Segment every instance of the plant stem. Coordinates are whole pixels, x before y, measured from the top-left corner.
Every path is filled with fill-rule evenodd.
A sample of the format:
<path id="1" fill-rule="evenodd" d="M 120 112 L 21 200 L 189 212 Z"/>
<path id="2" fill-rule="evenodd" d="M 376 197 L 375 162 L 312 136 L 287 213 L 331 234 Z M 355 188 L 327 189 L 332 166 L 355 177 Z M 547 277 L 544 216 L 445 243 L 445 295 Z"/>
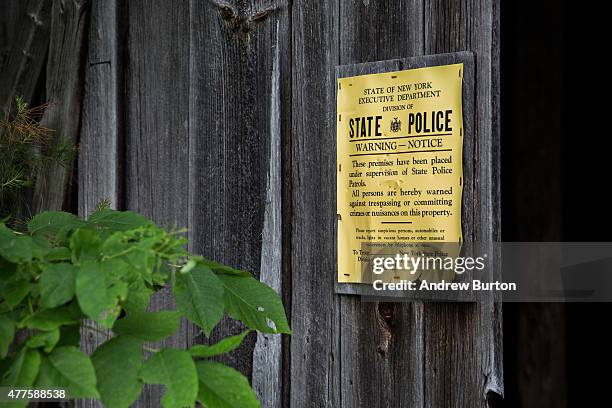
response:
<path id="1" fill-rule="evenodd" d="M 93 326 L 87 324 L 83 324 L 83 328 L 108 336 L 108 335 L 112 335 L 112 333 L 109 329 L 109 331 L 105 331 Z"/>
<path id="2" fill-rule="evenodd" d="M 125 250 L 110 256 L 106 256 L 102 259 L 106 260 L 116 258 L 127 254 L 131 252 L 136 249 L 138 248 L 134 246 L 132 246 Z"/>

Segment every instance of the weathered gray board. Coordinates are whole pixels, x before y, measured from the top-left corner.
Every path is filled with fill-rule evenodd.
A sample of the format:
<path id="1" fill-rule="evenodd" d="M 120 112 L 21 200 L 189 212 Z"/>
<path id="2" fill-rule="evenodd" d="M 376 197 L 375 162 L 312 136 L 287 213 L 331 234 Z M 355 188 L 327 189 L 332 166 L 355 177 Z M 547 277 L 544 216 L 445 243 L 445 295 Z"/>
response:
<path id="1" fill-rule="evenodd" d="M 293 101 L 292 161 L 293 165 L 292 271 L 291 407 L 474 407 L 487 405 L 487 399 L 504 392 L 501 359 L 501 306 L 493 302 L 462 304 L 427 304 L 361 303 L 359 297 L 334 294 L 336 263 L 335 155 L 334 151 L 335 119 L 335 66 L 420 55 L 470 50 L 476 55 L 474 141 L 478 159 L 474 166 L 474 191 L 479 201 L 474 208 L 473 239 L 481 241 L 499 240 L 499 96 L 498 1 L 473 0 L 397 1 L 293 1 Z"/>
<path id="2" fill-rule="evenodd" d="M 501 311 L 496 303 L 462 304 L 362 304 L 358 297 L 335 294 L 335 160 L 334 147 L 335 66 L 466 50 L 475 52 L 475 103 L 474 141 L 478 159 L 474 164 L 474 240 L 485 241 L 499 239 L 499 135 L 498 0 L 301 0 L 287 1 L 113 0 L 106 2 L 92 2 L 80 147 L 88 152 L 79 161 L 79 211 L 87 214 L 100 198 L 107 197 L 118 207 L 141 211 L 167 226 L 187 226 L 193 251 L 251 271 L 275 285 L 281 281 L 294 335 L 286 341 L 281 364 L 278 347 L 254 346 L 254 338 L 227 360 L 251 376 L 265 407 L 277 407 L 283 391 L 283 407 L 484 407 L 489 393 L 503 393 L 501 362 Z M 10 75 L 1 77 L 1 104 L 18 94 L 33 95 L 48 50 L 50 1 L 28 0 L 26 14 L 10 54 Z M 183 346 L 205 340 L 189 325 L 170 343 Z M 278 139 L 281 153 L 281 238 L 278 234 Z M 154 387 L 135 406 L 157 406 L 160 390 Z M 167 297 L 156 300 L 156 307 L 172 307 Z M 226 321 L 221 330 L 229 333 L 239 328 Z M 278 241 L 282 242 L 282 265 L 278 258 Z"/>
<path id="3" fill-rule="evenodd" d="M 282 107 L 290 92 L 288 54 L 288 15 L 287 5 L 275 2 L 225 3 L 194 1 L 132 1 L 128 3 L 111 1 L 93 3 L 82 140 L 85 144 L 79 165 L 80 212 L 88 213 L 101 198 L 109 198 L 117 208 L 137 210 L 168 227 L 188 227 L 190 250 L 253 273 L 280 291 L 281 285 L 282 224 L 281 135 L 289 128 L 288 111 Z M 280 406 L 283 387 L 281 341 L 279 336 L 256 337 L 252 334 L 239 350 L 224 359 L 248 375 L 264 406 Z M 186 324 L 168 344 L 183 347 L 207 340 L 196 327 Z M 135 406 L 157 406 L 162 391 L 160 387 L 148 387 Z M 226 333 L 236 334 L 242 326 L 227 319 L 213 335 L 213 342 Z M 154 308 L 172 308 L 168 294 L 155 298 Z M 92 349 L 101 339 L 88 336 L 85 347 Z"/>
<path id="4" fill-rule="evenodd" d="M 471 52 L 465 51 L 463 52 L 449 53 L 367 63 L 346 65 L 336 67 L 336 79 L 361 75 L 405 70 L 419 68 L 463 63 L 462 101 L 463 123 L 463 185 L 461 222 L 464 241 L 473 241 L 474 187 L 474 164 L 477 160 L 474 156 L 474 137 L 473 126 L 475 118 L 474 103 L 474 67 L 474 56 Z M 340 283 L 336 281 L 335 288 L 336 293 L 343 294 L 363 295 L 373 297 L 378 296 L 371 284 L 347 283 Z M 417 292 L 408 296 L 399 292 L 394 295 L 408 299 L 420 299 L 424 296 L 433 296 Z M 333 114 L 337 113 L 334 108 Z"/>
<path id="5" fill-rule="evenodd" d="M 76 150 L 78 140 L 80 121 L 81 101 L 84 81 L 82 63 L 87 44 L 87 28 L 89 20 L 89 0 L 77 0 L 67 3 L 53 0 L 51 10 L 51 23 L 45 82 L 45 98 L 48 104 L 41 121 L 42 125 L 54 130 L 54 140 L 43 145 L 41 149 L 53 149 L 55 144 L 62 144 Z M 69 208 L 74 175 L 72 164 L 64 165 L 55 164 L 37 173 L 32 202 L 33 213 L 48 210 L 60 210 Z"/>
<path id="6" fill-rule="evenodd" d="M 83 95 L 78 162 L 78 214 L 85 217 L 93 212 L 100 201 L 107 200 L 112 208 L 122 208 L 123 186 L 123 146 L 121 125 L 124 117 L 122 112 L 123 106 L 120 94 L 121 75 L 123 67 L 119 44 L 120 18 L 121 9 L 116 0 L 95 1 L 91 4 L 89 29 L 87 34 L 88 44 L 88 52 L 84 59 L 84 71 L 85 79 Z M 98 325 L 97 330 L 83 328 L 81 335 L 82 349 L 90 354 L 111 336 Z M 93 400 L 81 400 L 76 403 L 76 407 L 102 407 L 101 402 Z M 90 326 L 95 326 L 95 322 L 90 322 Z"/>
<path id="7" fill-rule="evenodd" d="M 290 111 L 285 106 L 290 91 L 289 82 L 290 67 L 287 50 L 290 46 L 288 5 L 284 0 L 256 1 L 204 1 L 192 0 L 191 5 L 190 32 L 189 153 L 189 235 L 192 251 L 251 272 L 273 286 L 281 286 L 281 268 L 280 243 L 281 215 L 280 144 L 287 133 Z M 280 342 L 250 335 L 238 351 L 227 356 L 224 360 L 248 375 L 264 406 L 276 407 L 280 405 L 282 388 Z M 213 334 L 213 340 L 218 340 L 221 335 L 241 331 L 241 324 L 226 319 Z M 188 343 L 204 341 L 204 337 L 190 332 Z"/>
<path id="8" fill-rule="evenodd" d="M 180 228 L 188 225 L 189 171 L 188 165 L 189 129 L 189 5 L 187 1 L 170 2 L 130 1 L 125 12 L 128 19 L 125 41 L 127 64 L 125 68 L 125 168 L 125 208 L 142 213 L 168 228 Z M 146 387 L 136 406 L 157 406 L 163 393 L 162 386 Z M 155 295 L 151 302 L 151 310 L 173 309 L 174 305 L 169 291 L 163 291 Z M 187 346 L 187 328 L 183 325 L 176 336 L 163 342 L 164 346 L 183 347 Z"/>
<path id="9" fill-rule="evenodd" d="M 7 109 L 14 103 L 16 96 L 23 96 L 27 101 L 31 100 L 35 92 L 49 47 L 52 2 L 47 0 L 36 0 L 20 1 L 20 4 L 16 4 L 17 0 L 11 0 L 7 6 L 7 12 L 3 19 L 2 28 L 7 31 L 7 40 L 12 42 L 3 46 L 5 47 L 0 75 L 0 112 Z M 4 20 L 4 18 L 17 18 L 11 22 Z"/>

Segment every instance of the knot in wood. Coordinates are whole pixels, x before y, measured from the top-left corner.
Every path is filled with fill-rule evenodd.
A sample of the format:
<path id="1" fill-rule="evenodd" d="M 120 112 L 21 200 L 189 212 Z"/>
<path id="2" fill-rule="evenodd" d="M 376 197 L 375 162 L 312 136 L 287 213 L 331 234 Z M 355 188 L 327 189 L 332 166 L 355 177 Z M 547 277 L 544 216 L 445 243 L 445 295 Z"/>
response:
<path id="1" fill-rule="evenodd" d="M 225 20 L 230 20 L 234 18 L 234 14 L 233 9 L 227 6 L 223 6 L 222 8 L 221 6 L 220 13 L 221 17 Z"/>
<path id="2" fill-rule="evenodd" d="M 389 349 L 393 334 L 393 325 L 394 305 L 390 303 L 379 303 L 377 306 L 376 318 L 381 331 L 381 338 L 376 351 L 383 357 L 385 357 Z"/>
<path id="3" fill-rule="evenodd" d="M 222 19 L 226 21 L 229 25 L 234 33 L 242 32 L 243 33 L 247 33 L 251 30 L 249 18 L 245 15 L 239 12 L 235 12 L 231 7 L 227 6 L 221 7 L 219 12 Z"/>

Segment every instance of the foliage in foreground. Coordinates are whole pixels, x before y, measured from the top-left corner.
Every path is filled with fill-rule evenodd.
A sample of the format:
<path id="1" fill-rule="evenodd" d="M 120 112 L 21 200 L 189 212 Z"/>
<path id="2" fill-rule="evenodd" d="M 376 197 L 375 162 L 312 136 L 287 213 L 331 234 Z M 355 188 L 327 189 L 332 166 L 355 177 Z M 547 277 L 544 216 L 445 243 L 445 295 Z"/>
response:
<path id="1" fill-rule="evenodd" d="M 48 212 L 35 216 L 28 224 L 27 233 L 18 233 L 0 224 L 0 386 L 28 388 L 66 388 L 71 398 L 98 398 L 108 407 L 127 407 L 138 397 L 144 384 L 161 384 L 166 387 L 161 403 L 164 407 L 190 407 L 198 400 L 204 407 L 258 407 L 259 403 L 246 378 L 234 369 L 209 359 L 236 349 L 249 331 L 211 345 L 197 345 L 187 350 L 170 348 L 155 349 L 153 344 L 176 333 L 183 317 L 196 324 L 208 337 L 224 314 L 241 321 L 250 329 L 268 333 L 290 333 L 281 300 L 273 290 L 248 274 L 187 253 L 184 249 L 185 240 L 177 233 L 168 232 L 136 213 L 99 209 L 86 220 L 64 212 Z M 113 336 L 88 356 L 79 349 L 81 327 L 92 324 L 92 319 L 101 327 L 111 329 Z M 171 285 L 177 311 L 147 311 L 151 294 Z M 17 343 L 14 334 L 21 329 L 28 329 L 29 336 Z"/>

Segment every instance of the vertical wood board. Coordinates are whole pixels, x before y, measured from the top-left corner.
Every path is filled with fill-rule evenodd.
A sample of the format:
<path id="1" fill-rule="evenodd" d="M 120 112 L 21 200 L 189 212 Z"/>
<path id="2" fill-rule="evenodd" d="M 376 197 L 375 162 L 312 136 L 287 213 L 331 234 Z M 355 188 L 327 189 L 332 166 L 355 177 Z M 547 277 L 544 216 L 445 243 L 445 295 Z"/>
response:
<path id="1" fill-rule="evenodd" d="M 172 229 L 185 228 L 188 224 L 189 173 L 188 167 L 189 101 L 189 10 L 189 2 L 185 0 L 171 2 L 147 0 L 129 1 L 127 8 L 128 24 L 127 31 L 126 92 L 125 167 L 125 199 L 126 209 L 137 211 L 165 227 Z M 145 407 L 158 406 L 163 392 L 161 386 L 147 386 L 134 407 Z M 151 310 L 164 310 L 175 309 L 169 287 L 154 295 L 151 301 Z M 187 324 L 183 323 L 175 336 L 164 341 L 162 345 L 180 348 L 187 346 Z"/>
<path id="2" fill-rule="evenodd" d="M 418 1 L 405 1 L 401 5 L 378 2 L 340 2 L 339 9 L 334 9 L 334 3 L 315 5 L 294 3 L 294 82 L 293 181 L 294 212 L 292 241 L 293 289 L 292 322 L 295 328 L 306 332 L 292 338 L 292 406 L 485 406 L 488 392 L 502 393 L 500 308 L 492 301 L 469 305 L 362 303 L 355 297 L 330 295 L 335 279 L 335 179 L 335 149 L 322 155 L 316 153 L 327 146 L 335 133 L 335 98 L 328 93 L 324 98 L 315 98 L 334 86 L 328 79 L 334 65 L 355 63 L 425 54 L 469 50 L 477 54 L 475 109 L 479 111 L 474 126 L 475 148 L 479 155 L 473 165 L 474 173 L 475 203 L 465 207 L 464 220 L 473 220 L 472 240 L 498 239 L 498 185 L 497 84 L 494 79 L 497 74 L 497 3 L 489 1 L 462 2 L 457 1 L 422 4 Z M 332 17 L 329 25 L 315 23 L 330 17 L 325 7 L 338 13 L 337 19 Z M 323 113 L 315 108 L 323 100 L 328 108 Z M 319 128 L 305 130 L 304 123 L 316 123 Z M 307 377 L 308 370 L 317 370 L 317 379 Z M 316 46 L 321 35 L 328 39 L 320 48 Z M 314 92 L 303 78 L 314 79 Z M 432 46 L 443 38 L 448 44 Z M 411 9 L 400 19 L 403 8 Z M 339 55 L 335 63 L 329 55 Z M 310 344 L 314 336 L 318 337 L 314 346 Z M 409 60 L 404 60 L 406 69 L 410 67 Z M 331 350 L 323 356 L 320 349 Z M 317 66 L 304 64 L 307 60 Z"/>
<path id="3" fill-rule="evenodd" d="M 285 126 L 285 105 L 288 61 L 287 48 L 288 13 L 287 3 L 280 1 L 258 1 L 222 3 L 191 1 L 190 42 L 189 197 L 190 250 L 214 260 L 248 271 L 274 286 L 281 283 L 280 212 L 280 145 Z M 250 376 L 265 406 L 275 406 L 280 400 L 279 390 L 266 389 L 274 384 L 280 385 L 280 342 L 274 338 L 266 345 L 263 337 L 255 350 L 256 334 L 247 337 L 239 349 L 220 359 Z M 237 333 L 244 328 L 241 323 L 225 318 L 208 340 L 198 331 L 189 332 L 188 342 L 218 341 L 221 337 Z M 253 371 L 253 351 L 263 364 L 274 364 Z"/>

